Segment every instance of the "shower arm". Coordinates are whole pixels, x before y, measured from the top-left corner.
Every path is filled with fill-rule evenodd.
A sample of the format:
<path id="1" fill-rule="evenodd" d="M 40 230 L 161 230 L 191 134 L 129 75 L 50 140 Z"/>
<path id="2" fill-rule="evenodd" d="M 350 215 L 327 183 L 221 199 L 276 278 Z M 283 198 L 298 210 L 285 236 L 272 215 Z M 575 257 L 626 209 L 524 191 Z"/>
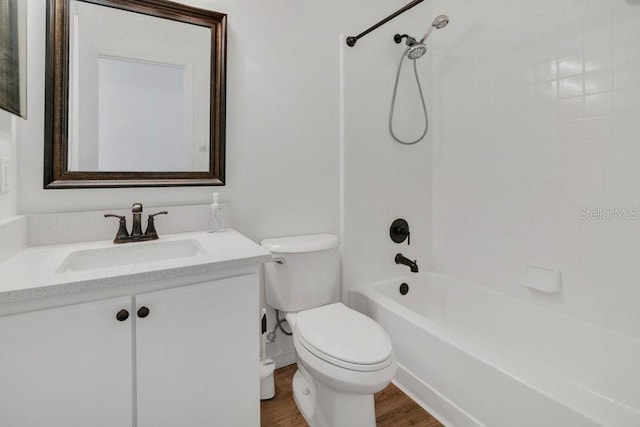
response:
<path id="1" fill-rule="evenodd" d="M 350 36 L 346 38 L 346 42 L 348 46 L 353 47 L 359 39 L 381 26 L 403 13 L 424 1 L 425 0 L 415 0 L 402 8 L 375 24 L 356 36 Z"/>

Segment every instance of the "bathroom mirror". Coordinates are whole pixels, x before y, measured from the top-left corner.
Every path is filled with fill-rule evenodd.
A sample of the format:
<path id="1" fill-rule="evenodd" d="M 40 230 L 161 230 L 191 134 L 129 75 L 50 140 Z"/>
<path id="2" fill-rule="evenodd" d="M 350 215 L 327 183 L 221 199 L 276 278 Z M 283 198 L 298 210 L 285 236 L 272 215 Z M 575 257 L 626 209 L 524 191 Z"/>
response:
<path id="1" fill-rule="evenodd" d="M 225 121 L 226 15 L 163 0 L 48 0 L 47 33 L 47 67 L 46 76 L 44 188 L 60 188 L 204 185 L 224 185 Z"/>
<path id="2" fill-rule="evenodd" d="M 26 119 L 26 0 L 0 0 L 0 108 Z"/>

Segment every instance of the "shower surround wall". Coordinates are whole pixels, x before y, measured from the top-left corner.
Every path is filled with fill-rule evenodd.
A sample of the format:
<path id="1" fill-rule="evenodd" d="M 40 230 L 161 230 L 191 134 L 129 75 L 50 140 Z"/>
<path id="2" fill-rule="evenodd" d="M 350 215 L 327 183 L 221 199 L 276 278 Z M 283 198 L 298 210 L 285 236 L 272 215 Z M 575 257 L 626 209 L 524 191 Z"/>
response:
<path id="1" fill-rule="evenodd" d="M 389 111 L 398 62 L 407 46 L 395 44 L 392 36 L 397 33 L 420 37 L 433 20 L 430 2 L 424 2 L 358 41 L 355 47 L 347 47 L 342 39 L 341 89 L 342 131 L 342 180 L 341 197 L 342 211 L 343 299 L 348 302 L 347 290 L 368 283 L 406 275 L 409 267 L 394 264 L 394 256 L 399 252 L 417 262 L 421 271 L 429 270 L 431 263 L 431 206 L 432 148 L 433 122 L 427 138 L 414 145 L 406 146 L 393 141 L 388 129 Z M 405 59 L 399 85 L 394 118 L 394 130 L 400 139 L 411 141 L 420 136 L 424 128 L 424 118 L 411 61 Z M 417 63 L 429 114 L 433 115 L 431 83 L 432 53 L 430 49 Z M 404 218 L 409 222 L 411 233 L 411 245 L 393 243 L 389 236 L 390 224 L 397 218 Z M 369 7 L 362 9 L 369 15 L 355 20 L 347 27 L 357 33 L 393 11 L 388 4 L 372 13 Z M 434 32 L 428 43 L 437 38 L 446 37 L 447 28 Z"/>
<path id="2" fill-rule="evenodd" d="M 435 0 L 434 8 L 446 9 L 452 20 L 445 36 L 434 41 L 443 54 L 434 62 L 437 124 L 437 142 L 434 147 L 433 230 L 434 267 L 437 272 L 459 277 L 640 339 L 640 290 L 637 267 L 640 250 L 640 8 L 622 0 L 551 1 L 497 0 L 474 2 L 463 0 Z M 561 270 L 563 287 L 559 294 L 545 295 L 521 286 L 526 264 Z"/>

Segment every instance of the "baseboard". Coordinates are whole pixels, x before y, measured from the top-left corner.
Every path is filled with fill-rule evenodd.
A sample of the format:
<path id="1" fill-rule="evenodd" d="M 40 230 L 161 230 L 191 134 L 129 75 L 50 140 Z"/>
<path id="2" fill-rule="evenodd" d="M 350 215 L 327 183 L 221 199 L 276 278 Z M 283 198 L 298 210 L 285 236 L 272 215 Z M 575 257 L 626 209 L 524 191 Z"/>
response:
<path id="1" fill-rule="evenodd" d="M 295 349 L 291 349 L 271 357 L 269 358 L 273 359 L 276 366 L 276 369 L 296 363 L 296 358 Z"/>
<path id="2" fill-rule="evenodd" d="M 478 421 L 437 391 L 405 369 L 399 362 L 396 373 L 392 382 L 402 391 L 424 409 L 446 426 L 453 427 L 481 427 L 484 425 Z"/>

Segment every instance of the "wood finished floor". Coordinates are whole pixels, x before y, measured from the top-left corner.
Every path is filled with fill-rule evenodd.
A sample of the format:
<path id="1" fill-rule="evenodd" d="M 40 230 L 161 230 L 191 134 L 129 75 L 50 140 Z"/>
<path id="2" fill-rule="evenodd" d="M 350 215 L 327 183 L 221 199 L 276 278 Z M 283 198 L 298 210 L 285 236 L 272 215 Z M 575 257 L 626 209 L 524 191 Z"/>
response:
<path id="1" fill-rule="evenodd" d="M 375 395 L 376 419 L 378 427 L 399 427 L 406 426 L 439 427 L 443 425 L 439 422 L 392 384 Z M 292 379 L 297 368 L 295 364 L 275 370 L 276 396 L 270 400 L 261 402 L 261 426 L 269 427 L 278 426 L 285 426 L 289 427 L 306 426 L 304 419 L 298 410 L 294 401 L 292 391 Z"/>

